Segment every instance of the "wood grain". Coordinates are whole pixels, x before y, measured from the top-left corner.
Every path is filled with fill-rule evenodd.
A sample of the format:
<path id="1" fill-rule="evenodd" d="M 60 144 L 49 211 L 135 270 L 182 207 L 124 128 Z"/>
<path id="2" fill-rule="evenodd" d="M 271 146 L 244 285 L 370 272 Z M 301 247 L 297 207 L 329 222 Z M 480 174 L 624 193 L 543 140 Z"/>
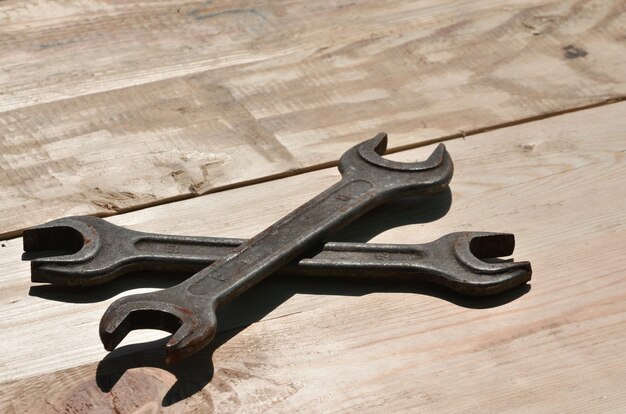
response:
<path id="1" fill-rule="evenodd" d="M 622 0 L 582 1 L 474 1 L 452 0 L 443 1 L 203 2 L 83 0 L 77 1 L 2 1 L 0 12 L 0 236 L 14 237 L 25 227 L 69 214 L 107 215 L 330 165 L 349 146 L 382 130 L 390 133 L 392 147 L 396 149 L 626 97 L 626 5 Z"/>
<path id="2" fill-rule="evenodd" d="M 161 285 L 159 279 L 139 278 L 85 292 L 30 289 L 27 264 L 19 261 L 21 239 L 10 240 L 0 249 L 1 283 L 0 306 L 2 339 L 0 412 L 94 412 L 99 411 L 138 412 L 170 411 L 175 412 L 293 412 L 416 411 L 439 412 L 621 412 L 625 403 L 626 307 L 626 163 L 625 102 L 446 142 L 455 162 L 451 207 L 442 219 L 424 224 L 445 212 L 445 204 L 426 206 L 418 200 L 385 206 L 342 233 L 344 239 L 415 243 L 427 241 L 452 231 L 475 230 L 514 232 L 517 238 L 516 259 L 532 261 L 534 272 L 531 288 L 485 300 L 464 298 L 430 287 L 357 281 L 301 280 L 286 278 L 269 280 L 221 313 L 218 349 L 210 348 L 180 366 L 167 369 L 162 365 L 161 342 L 144 345 L 130 344 L 159 338 L 154 332 L 134 332 L 120 350 L 106 357 L 97 337 L 98 319 L 114 295 L 124 288 Z M 110 220 L 139 230 L 249 237 L 339 178 L 335 169 L 327 169 L 115 216 Z M 393 154 L 394 160 L 422 159 L 432 148 L 422 148 Z"/>

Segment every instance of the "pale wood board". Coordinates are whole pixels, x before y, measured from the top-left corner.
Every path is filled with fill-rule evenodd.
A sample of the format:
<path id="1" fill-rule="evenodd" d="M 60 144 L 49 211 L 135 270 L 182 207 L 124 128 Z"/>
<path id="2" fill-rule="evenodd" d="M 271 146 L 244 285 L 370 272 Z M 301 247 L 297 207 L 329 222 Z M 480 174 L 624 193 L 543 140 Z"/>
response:
<path id="1" fill-rule="evenodd" d="M 14 237 L 25 227 L 69 214 L 112 214 L 330 164 L 349 146 L 382 130 L 391 133 L 391 147 L 399 148 L 611 100 L 626 97 L 626 3 L 622 0 L 574 1 L 541 0 L 441 1 L 192 2 L 46 1 L 1 1 L 0 7 L 0 236 Z"/>
<path id="2" fill-rule="evenodd" d="M 447 146 L 455 162 L 451 209 L 441 220 L 419 225 L 424 213 L 410 203 L 397 204 L 368 216 L 344 233 L 346 238 L 364 239 L 387 227 L 373 241 L 415 243 L 429 241 L 451 231 L 476 230 L 514 232 L 517 240 L 515 259 L 532 261 L 534 271 L 531 290 L 493 298 L 485 303 L 405 284 L 398 287 L 367 282 L 299 281 L 287 278 L 270 280 L 223 314 L 217 350 L 208 350 L 168 372 L 162 363 L 161 343 L 138 347 L 125 346 L 97 366 L 105 354 L 97 335 L 98 319 L 122 284 L 107 292 L 102 288 L 89 292 L 57 292 L 56 297 L 75 301 L 102 300 L 94 303 L 66 303 L 29 295 L 29 265 L 20 261 L 21 239 L 9 240 L 0 251 L 2 353 L 0 359 L 1 412 L 88 411 L 149 412 L 164 410 L 175 412 L 292 412 L 299 411 L 318 412 L 622 412 L 626 401 L 626 254 L 626 102 L 448 141 Z M 327 169 L 115 216 L 112 222 L 141 230 L 204 235 L 249 237 L 338 179 L 336 169 Z M 394 153 L 394 160 L 422 159 L 433 147 Z M 134 332 L 123 345 L 160 337 L 153 332 Z"/>

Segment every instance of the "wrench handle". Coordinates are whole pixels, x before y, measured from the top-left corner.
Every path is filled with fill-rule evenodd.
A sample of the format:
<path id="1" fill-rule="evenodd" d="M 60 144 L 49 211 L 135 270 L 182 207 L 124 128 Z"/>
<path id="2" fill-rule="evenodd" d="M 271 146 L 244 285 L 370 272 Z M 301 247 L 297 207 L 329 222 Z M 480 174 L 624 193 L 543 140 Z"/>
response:
<path id="1" fill-rule="evenodd" d="M 313 257 L 301 259 L 294 267 L 287 266 L 285 270 L 297 275 L 332 277 L 410 277 L 421 276 L 434 272 L 431 263 L 433 256 L 429 250 L 433 250 L 435 243 L 419 244 L 390 244 L 350 243 L 330 242 L 325 244 L 323 250 Z"/>
<path id="2" fill-rule="evenodd" d="M 382 244 L 329 242 L 324 245 L 323 250 L 312 257 L 294 261 L 278 270 L 279 274 L 302 276 L 345 277 L 386 277 L 417 274 L 427 272 L 429 267 L 423 263 L 428 251 L 428 245 L 402 244 Z M 174 236 L 143 233 L 133 242 L 136 250 L 134 262 L 145 270 L 169 270 L 198 271 L 230 254 L 247 240 L 230 238 Z"/>
<path id="3" fill-rule="evenodd" d="M 345 178 L 286 216 L 270 227 L 244 243 L 233 252 L 184 282 L 182 286 L 191 296 L 211 298 L 215 309 L 260 280 L 278 270 L 296 257 L 324 241 L 332 232 L 337 230 L 375 206 L 381 191 L 373 191 L 374 185 L 368 181 Z"/>
<path id="4" fill-rule="evenodd" d="M 159 271 L 159 264 L 175 270 L 180 267 L 199 270 L 230 254 L 245 241 L 244 239 L 166 235 L 145 233 L 140 233 L 133 241 L 133 261 L 139 263 L 154 264 L 153 268 Z"/>

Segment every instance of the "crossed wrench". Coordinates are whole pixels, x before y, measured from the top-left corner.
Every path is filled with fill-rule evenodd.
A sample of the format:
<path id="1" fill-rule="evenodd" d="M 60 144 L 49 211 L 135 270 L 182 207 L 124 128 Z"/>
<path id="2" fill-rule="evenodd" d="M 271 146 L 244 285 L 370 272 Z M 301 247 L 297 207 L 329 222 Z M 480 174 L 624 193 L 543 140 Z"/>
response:
<path id="1" fill-rule="evenodd" d="M 452 176 L 452 161 L 442 144 L 425 162 L 408 164 L 390 161 L 380 157 L 386 146 L 386 134 L 380 134 L 374 138 L 350 149 L 341 158 L 339 168 L 343 175 L 342 180 L 252 239 L 242 242 L 234 251 L 179 285 L 161 291 L 121 298 L 110 306 L 101 321 L 100 335 L 106 349 L 113 350 L 131 329 L 154 328 L 170 331 L 174 334 L 166 346 L 166 362 L 174 362 L 199 350 L 211 341 L 216 331 L 215 310 L 219 307 L 292 260 L 321 242 L 331 233 L 383 202 L 397 197 L 435 192 L 445 188 Z M 487 273 L 502 273 L 502 264 L 490 264 L 477 260 L 494 251 L 494 246 L 503 241 L 509 245 L 495 255 L 509 254 L 513 246 L 512 235 L 496 235 L 477 237 L 467 234 L 465 241 L 466 251 L 458 247 L 453 249 L 457 257 L 460 250 L 466 262 L 476 265 Z M 509 270 L 517 270 L 523 277 L 517 276 L 516 280 L 530 277 L 530 265 L 508 263 Z M 343 250 L 335 244 L 324 252 Z M 28 249 L 29 237 L 25 235 L 25 245 Z M 438 280 L 449 280 L 440 274 Z M 448 283 L 453 288 L 460 284 Z M 432 276 L 437 270 L 429 269 Z M 328 263 L 336 263 L 331 259 Z"/>

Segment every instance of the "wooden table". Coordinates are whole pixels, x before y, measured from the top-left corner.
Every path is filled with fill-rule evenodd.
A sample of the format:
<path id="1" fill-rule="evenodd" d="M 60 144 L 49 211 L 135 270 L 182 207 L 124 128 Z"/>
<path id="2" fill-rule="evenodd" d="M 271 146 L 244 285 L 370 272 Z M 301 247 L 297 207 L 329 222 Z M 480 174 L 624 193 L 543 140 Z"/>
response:
<path id="1" fill-rule="evenodd" d="M 622 0 L 584 1 L 327 1 L 305 2 L 148 1 L 131 3 L 100 0 L 62 1 L 9 0 L 0 3 L 0 329 L 0 412 L 411 412 L 623 412 L 626 401 L 626 104 L 626 5 Z M 453 231 L 476 230 L 513 232 L 517 240 L 515 259 L 533 262 L 533 280 L 528 287 L 485 299 L 465 298 L 431 286 L 373 281 L 270 278 L 220 312 L 220 331 L 214 345 L 177 366 L 162 364 L 162 332 L 134 331 L 114 353 L 105 353 L 96 334 L 100 316 L 115 297 L 175 284 L 164 275 L 137 274 L 97 288 L 75 291 L 31 284 L 28 263 L 21 261 L 23 228 L 60 217 L 79 214 L 108 215 L 113 223 L 144 231 L 235 237 L 252 236 L 338 179 L 335 163 L 344 150 L 382 130 L 390 133 L 391 158 L 406 161 L 424 158 L 437 142 L 444 142 L 456 163 L 450 198 L 392 203 L 361 219 L 336 237 L 341 240 L 423 243 Z"/>

